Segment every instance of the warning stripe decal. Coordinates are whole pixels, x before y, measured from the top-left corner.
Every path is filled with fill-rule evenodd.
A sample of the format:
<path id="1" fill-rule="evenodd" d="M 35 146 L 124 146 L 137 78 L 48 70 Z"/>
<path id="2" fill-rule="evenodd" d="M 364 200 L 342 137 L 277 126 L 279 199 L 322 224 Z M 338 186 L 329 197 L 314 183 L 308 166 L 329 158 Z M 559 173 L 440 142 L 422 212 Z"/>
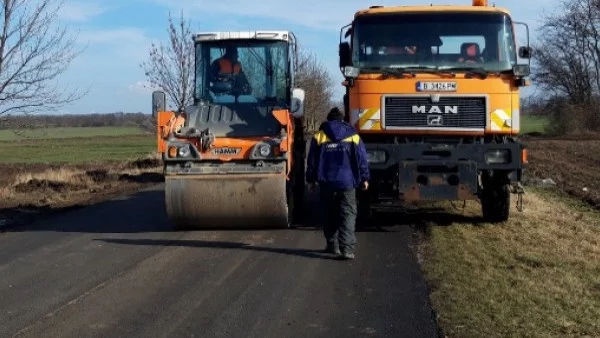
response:
<path id="1" fill-rule="evenodd" d="M 379 108 L 371 108 L 367 109 L 360 109 L 358 121 L 358 128 L 362 130 L 376 130 L 381 129 L 381 125 L 380 121 L 381 117 L 380 110 Z"/>
<path id="2" fill-rule="evenodd" d="M 501 109 L 495 109 L 490 115 L 490 126 L 492 131 L 510 131 L 512 128 L 512 120 L 511 111 L 507 112 Z"/>

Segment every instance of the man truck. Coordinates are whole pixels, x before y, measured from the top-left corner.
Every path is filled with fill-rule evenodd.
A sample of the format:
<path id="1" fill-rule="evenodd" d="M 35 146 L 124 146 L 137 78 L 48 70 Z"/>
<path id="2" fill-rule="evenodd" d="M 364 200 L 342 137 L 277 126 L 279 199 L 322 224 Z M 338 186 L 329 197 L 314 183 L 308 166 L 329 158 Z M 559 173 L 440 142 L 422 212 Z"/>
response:
<path id="1" fill-rule="evenodd" d="M 433 200 L 480 200 L 483 217 L 488 222 L 502 222 L 508 220 L 512 193 L 517 195 L 517 209 L 522 212 L 523 171 L 527 163 L 527 149 L 519 139 L 520 123 L 519 89 L 529 84 L 530 64 L 518 64 L 518 58 L 529 59 L 531 54 L 527 24 L 527 45 L 517 48 L 514 22 L 508 10 L 488 5 L 487 0 L 473 0 L 472 5 L 448 6 L 372 6 L 355 13 L 353 21 L 340 30 L 339 65 L 344 77 L 346 119 L 356 127 L 367 148 L 372 178 L 369 190 L 359 195 L 359 217 L 366 220 L 374 209 L 398 207 L 410 201 Z"/>

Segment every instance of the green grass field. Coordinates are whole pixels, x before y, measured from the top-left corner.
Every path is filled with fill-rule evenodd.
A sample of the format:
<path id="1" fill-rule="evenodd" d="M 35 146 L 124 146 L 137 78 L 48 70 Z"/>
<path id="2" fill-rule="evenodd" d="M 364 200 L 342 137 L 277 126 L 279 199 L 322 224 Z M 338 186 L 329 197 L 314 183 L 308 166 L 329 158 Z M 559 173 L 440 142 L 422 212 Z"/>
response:
<path id="1" fill-rule="evenodd" d="M 70 138 L 95 137 L 107 136 L 142 135 L 145 133 L 139 128 L 135 127 L 58 127 L 56 128 L 22 129 L 18 130 L 0 130 L 0 141 L 9 141 L 35 139 L 47 139 Z"/>
<path id="2" fill-rule="evenodd" d="M 549 120 L 547 117 L 533 116 L 521 116 L 521 129 L 520 133 L 525 134 L 535 132 L 545 134 L 546 132 L 546 128 L 549 124 Z"/>
<path id="3" fill-rule="evenodd" d="M 121 127 L 111 128 L 100 127 L 96 128 L 55 128 L 27 131 L 22 135 L 18 135 L 11 131 L 0 131 L 0 163 L 6 164 L 17 163 L 75 163 L 117 161 L 133 159 L 145 156 L 156 150 L 156 139 L 154 134 L 148 133 L 144 134 L 139 128 Z"/>

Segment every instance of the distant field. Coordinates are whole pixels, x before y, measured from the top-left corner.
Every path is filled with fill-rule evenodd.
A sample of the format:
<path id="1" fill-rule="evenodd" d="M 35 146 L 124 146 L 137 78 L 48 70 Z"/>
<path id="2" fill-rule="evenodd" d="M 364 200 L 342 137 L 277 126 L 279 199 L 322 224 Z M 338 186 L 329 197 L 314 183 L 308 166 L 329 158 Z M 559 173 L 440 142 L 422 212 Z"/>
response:
<path id="1" fill-rule="evenodd" d="M 156 149 L 156 140 L 154 134 L 144 133 L 138 128 L 119 127 L 115 128 L 103 127 L 96 128 L 55 128 L 27 131 L 22 135 L 18 135 L 11 131 L 0 131 L 0 163 L 4 164 L 19 163 L 81 163 L 88 162 L 121 161 L 145 156 Z"/>
<path id="2" fill-rule="evenodd" d="M 13 130 L 0 130 L 0 141 L 7 141 L 33 139 L 44 139 L 94 137 L 101 136 L 112 136 L 135 135 L 143 135 L 144 133 L 140 128 L 134 127 L 61 127 L 57 128 L 48 128 Z"/>
<path id="3" fill-rule="evenodd" d="M 549 119 L 545 117 L 535 116 L 521 116 L 521 129 L 520 133 L 522 134 L 531 133 L 535 132 L 544 134 L 549 123 Z"/>

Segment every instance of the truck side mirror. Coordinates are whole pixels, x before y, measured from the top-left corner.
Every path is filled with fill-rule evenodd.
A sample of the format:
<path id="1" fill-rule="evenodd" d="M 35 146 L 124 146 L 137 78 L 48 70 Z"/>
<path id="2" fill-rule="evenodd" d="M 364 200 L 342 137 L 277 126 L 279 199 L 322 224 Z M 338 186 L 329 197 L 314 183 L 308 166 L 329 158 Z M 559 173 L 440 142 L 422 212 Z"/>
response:
<path id="1" fill-rule="evenodd" d="M 339 64 L 340 68 L 343 68 L 351 65 L 351 55 L 350 44 L 347 42 L 343 42 L 339 44 Z"/>
<path id="2" fill-rule="evenodd" d="M 520 58 L 524 58 L 527 59 L 531 58 L 532 52 L 532 51 L 531 47 L 527 47 L 523 46 L 519 48 L 518 53 Z"/>
<path id="3" fill-rule="evenodd" d="M 166 96 L 164 92 L 160 91 L 154 91 L 152 94 L 152 116 L 155 117 L 157 116 L 159 111 L 165 111 L 166 109 Z"/>
<path id="4" fill-rule="evenodd" d="M 294 88 L 292 92 L 292 96 L 291 109 L 292 115 L 296 118 L 302 117 L 304 113 L 304 108 L 305 92 L 303 89 L 299 88 Z"/>

